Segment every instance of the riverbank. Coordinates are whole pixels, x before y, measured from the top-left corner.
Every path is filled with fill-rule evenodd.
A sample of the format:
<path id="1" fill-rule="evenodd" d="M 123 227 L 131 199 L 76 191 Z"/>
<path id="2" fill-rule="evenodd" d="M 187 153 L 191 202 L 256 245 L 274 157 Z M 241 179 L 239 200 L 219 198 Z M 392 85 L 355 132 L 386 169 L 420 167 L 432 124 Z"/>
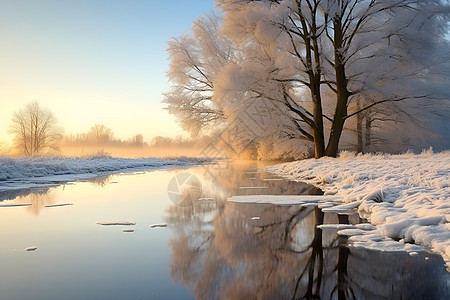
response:
<path id="1" fill-rule="evenodd" d="M 399 155 L 357 155 L 345 152 L 338 158 L 309 159 L 267 167 L 268 171 L 292 180 L 299 181 L 311 184 L 323 190 L 325 194 L 339 196 L 344 203 L 353 203 L 361 216 L 368 219 L 370 223 L 376 227 L 376 234 L 356 235 L 349 238 L 356 243 L 369 247 L 384 248 L 378 244 L 380 235 L 387 237 L 400 244 L 415 244 L 420 245 L 442 256 L 450 270 L 450 151 L 434 153 L 430 150 L 417 155 L 410 153 Z"/>
<path id="2" fill-rule="evenodd" d="M 114 173 L 144 171 L 182 167 L 197 165 L 213 161 L 212 159 L 204 158 L 199 158 L 177 157 L 165 159 L 151 158 L 142 158 L 136 159 L 108 157 L 99 157 L 85 158 L 75 157 L 71 158 L 63 157 L 34 157 L 14 158 L 0 157 L 0 192 L 41 187 L 57 186 L 63 183 L 78 180 L 85 180 Z"/>

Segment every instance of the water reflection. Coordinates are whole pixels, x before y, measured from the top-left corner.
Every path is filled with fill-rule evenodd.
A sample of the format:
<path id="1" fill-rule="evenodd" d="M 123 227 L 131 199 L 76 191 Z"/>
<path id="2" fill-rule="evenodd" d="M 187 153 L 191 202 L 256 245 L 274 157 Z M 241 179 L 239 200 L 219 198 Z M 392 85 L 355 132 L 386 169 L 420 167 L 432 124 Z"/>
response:
<path id="1" fill-rule="evenodd" d="M 51 188 L 40 188 L 38 189 L 31 189 L 13 190 L 9 190 L 0 192 L 0 202 L 4 201 L 5 200 L 10 200 L 15 199 L 21 197 L 21 198 L 26 197 L 31 194 L 38 194 L 42 195 L 48 193 L 50 189 Z"/>
<path id="2" fill-rule="evenodd" d="M 91 183 L 95 186 L 102 187 L 103 187 L 107 186 L 106 185 L 111 183 L 113 176 L 111 175 L 105 175 L 103 176 L 99 176 L 89 180 L 87 181 Z"/>
<path id="3" fill-rule="evenodd" d="M 50 187 L 36 187 L 23 189 L 0 191 L 0 202 L 8 200 L 14 200 L 15 204 L 16 203 L 32 204 L 28 207 L 28 211 L 35 215 L 38 215 L 43 207 L 47 205 L 51 205 L 56 203 L 56 197 L 55 192 L 60 186 L 56 183 Z M 87 180 L 82 180 L 82 182 L 87 182 L 91 184 L 96 187 L 103 188 L 112 182 L 113 175 L 106 175 L 104 176 L 100 176 Z M 67 187 L 76 183 L 70 182 L 61 185 L 62 192 Z"/>
<path id="4" fill-rule="evenodd" d="M 412 257 L 404 253 L 385 253 L 352 247 L 334 231 L 317 229 L 316 224 L 359 223 L 357 215 L 339 216 L 335 214 L 324 214 L 312 207 L 238 204 L 225 202 L 228 196 L 260 193 L 284 194 L 321 193 L 309 186 L 277 179 L 254 168 L 263 165 L 244 162 L 239 164 L 227 164 L 113 177 L 120 183 L 100 185 L 80 183 L 42 191 L 35 199 L 24 197 L 13 200 L 20 203 L 33 202 L 33 209 L 52 204 L 75 203 L 69 207 L 43 209 L 39 217 L 30 214 L 29 207 L 0 209 L 0 286 L 0 299 L 148 299 L 191 299 L 195 296 L 199 299 L 225 298 L 230 299 L 313 299 L 410 298 L 447 299 L 450 293 L 449 278 L 441 258 L 423 252 Z M 167 187 L 172 177 L 181 172 L 189 172 L 198 177 L 202 185 L 202 199 L 187 207 L 174 206 L 167 195 Z M 135 233 L 125 235 L 120 228 L 108 228 L 95 224 L 100 221 L 120 221 L 136 221 Z M 150 228 L 150 224 L 165 222 L 169 223 L 167 228 Z M 35 245 L 39 249 L 34 252 L 25 252 L 24 248 Z"/>
<path id="5" fill-rule="evenodd" d="M 27 208 L 28 211 L 35 215 L 38 215 L 43 207 L 47 205 L 51 205 L 56 203 L 55 195 L 51 193 L 48 193 L 48 189 L 47 191 L 42 191 L 42 193 L 34 192 L 25 197 L 21 197 L 17 202 L 22 203 L 29 203 L 33 204 L 29 206 Z"/>
<path id="6" fill-rule="evenodd" d="M 182 282 L 186 287 L 192 287 L 197 299 L 373 299 L 440 299 L 450 297 L 450 279 L 441 258 L 424 252 L 413 257 L 401 252 L 391 253 L 372 251 L 349 246 L 346 239 L 329 230 L 322 231 L 316 225 L 327 224 L 354 224 L 362 221 L 356 216 L 325 214 L 313 207 L 228 203 L 224 200 L 231 195 L 256 193 L 239 187 L 246 186 L 258 187 L 263 184 L 269 187 L 261 193 L 288 194 L 300 194 L 307 190 L 312 193 L 320 193 L 310 187 L 284 181 L 265 180 L 271 174 L 255 173 L 249 168 L 235 165 L 228 169 L 217 169 L 220 176 L 211 171 L 200 173 L 204 190 L 203 196 L 214 201 L 198 201 L 190 208 L 172 206 L 167 212 L 166 219 L 176 234 L 170 242 L 172 253 L 170 275 L 174 281 Z"/>
<path id="7" fill-rule="evenodd" d="M 39 215 L 40 211 L 44 206 L 53 204 L 56 202 L 55 195 L 48 192 L 52 189 L 46 188 L 38 188 L 40 189 L 27 190 L 11 192 L 6 192 L 5 196 L 2 192 L 1 196 L 7 198 L 11 197 L 15 198 L 15 204 L 32 204 L 27 206 L 27 211 L 35 215 Z"/>

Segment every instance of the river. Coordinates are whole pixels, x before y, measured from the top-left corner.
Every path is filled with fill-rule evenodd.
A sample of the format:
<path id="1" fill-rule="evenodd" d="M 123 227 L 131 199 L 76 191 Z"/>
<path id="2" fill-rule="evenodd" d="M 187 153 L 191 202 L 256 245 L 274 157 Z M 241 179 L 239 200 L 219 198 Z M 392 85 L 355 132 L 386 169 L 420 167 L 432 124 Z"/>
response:
<path id="1" fill-rule="evenodd" d="M 343 215 L 323 213 L 316 207 L 307 207 L 296 205 L 245 204 L 226 202 L 227 198 L 236 195 L 267 194 L 321 194 L 320 190 L 304 184 L 287 181 L 259 170 L 265 163 L 250 161 L 240 161 L 178 169 L 112 175 L 94 180 L 75 182 L 56 187 L 22 192 L 14 199 L 0 202 L 0 204 L 28 204 L 24 206 L 0 207 L 0 299 L 267 299 L 364 299 L 450 299 L 450 277 L 441 258 L 425 251 L 412 254 L 401 252 L 378 251 L 353 247 L 333 230 L 322 230 L 315 227 L 320 224 L 355 224 L 364 222 L 357 214 Z M 123 225 L 100 225 L 105 222 L 118 223 Z"/>

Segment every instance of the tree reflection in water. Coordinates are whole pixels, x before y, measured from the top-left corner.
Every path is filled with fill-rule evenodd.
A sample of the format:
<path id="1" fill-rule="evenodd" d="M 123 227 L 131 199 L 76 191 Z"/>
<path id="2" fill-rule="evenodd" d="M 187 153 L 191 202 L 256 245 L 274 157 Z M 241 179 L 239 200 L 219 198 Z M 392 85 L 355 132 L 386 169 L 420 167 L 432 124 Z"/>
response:
<path id="1" fill-rule="evenodd" d="M 32 204 L 26 209 L 35 215 L 39 215 L 43 207 L 47 205 L 51 205 L 56 203 L 56 197 L 54 191 L 59 187 L 57 182 L 54 183 L 55 186 L 49 187 L 37 187 L 13 190 L 8 190 L 0 192 L 0 205 L 3 201 L 15 199 L 17 203 Z M 84 181 L 88 182 L 100 188 L 104 187 L 111 183 L 112 175 L 105 175 L 92 178 Z M 63 191 L 67 184 L 74 184 L 72 183 L 65 183 L 60 185 Z"/>
<path id="2" fill-rule="evenodd" d="M 166 219 L 176 233 L 170 244 L 172 255 L 170 274 L 173 280 L 183 282 L 185 286 L 192 288 L 197 299 L 348 299 L 375 298 L 379 299 L 404 298 L 413 295 L 428 295 L 430 299 L 438 299 L 449 294 L 449 277 L 445 270 L 442 259 L 429 256 L 428 263 L 411 263 L 411 259 L 420 259 L 425 262 L 424 256 L 420 258 L 413 258 L 404 253 L 387 255 L 373 251 L 348 247 L 346 239 L 337 235 L 336 231 L 323 231 L 316 226 L 320 224 L 358 223 L 360 219 L 334 214 L 324 214 L 316 207 L 286 206 L 228 203 L 219 200 L 213 201 L 197 201 L 194 206 L 187 208 L 172 206 L 167 213 Z M 423 272 L 433 273 L 433 279 L 428 281 L 418 293 L 413 277 L 423 276 Z M 220 191 L 220 195 L 226 197 L 228 192 Z M 284 186 L 282 190 L 289 190 L 292 195 L 292 189 Z M 231 193 L 235 193 L 237 189 L 231 189 Z M 380 267 L 387 264 L 388 268 Z"/>
<path id="3" fill-rule="evenodd" d="M 332 275 L 333 270 L 329 268 L 324 269 L 324 251 L 328 255 L 335 247 L 335 240 L 330 240 L 323 246 L 322 231 L 314 226 L 323 219 L 323 215 L 318 209 L 296 206 L 252 205 L 227 203 L 213 221 L 203 223 L 201 214 L 191 214 L 183 208 L 172 207 L 169 220 L 172 224 L 179 217 L 176 228 L 177 238 L 171 241 L 172 259 L 170 274 L 173 279 L 182 281 L 187 286 L 193 286 L 196 297 L 202 299 L 224 298 L 229 299 L 253 299 L 257 298 L 268 299 L 294 299 L 303 297 L 309 299 L 320 296 L 321 278 Z"/>

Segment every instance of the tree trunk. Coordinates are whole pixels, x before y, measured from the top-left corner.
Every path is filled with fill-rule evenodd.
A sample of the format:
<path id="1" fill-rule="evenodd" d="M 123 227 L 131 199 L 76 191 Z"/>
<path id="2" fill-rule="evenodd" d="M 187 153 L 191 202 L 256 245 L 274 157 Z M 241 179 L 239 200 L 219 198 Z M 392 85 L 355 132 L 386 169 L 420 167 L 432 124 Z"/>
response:
<path id="1" fill-rule="evenodd" d="M 364 152 L 363 137 L 363 129 L 362 127 L 363 117 L 362 113 L 359 113 L 356 115 L 357 119 L 356 129 L 357 139 L 357 151 L 358 153 L 362 153 Z M 358 99 L 357 108 L 359 111 L 361 108 L 360 102 Z"/>
<path id="2" fill-rule="evenodd" d="M 307 289 L 306 293 L 303 298 L 306 299 L 316 299 L 320 297 L 320 291 L 323 273 L 323 246 L 322 229 L 318 228 L 317 225 L 322 225 L 324 221 L 324 213 L 317 207 L 314 208 L 316 223 L 313 240 L 311 244 L 312 249 L 309 264 L 308 274 Z M 313 291 L 313 287 L 316 280 L 316 284 L 315 291 Z M 317 266 L 317 274 L 316 271 L 316 264 Z M 315 272 L 317 276 L 314 276 Z M 316 263 L 317 258 L 317 265 Z"/>
<path id="3" fill-rule="evenodd" d="M 366 149 L 370 149 L 371 143 L 371 127 L 372 121 L 370 116 L 370 112 L 367 112 L 366 116 L 365 129 L 365 143 Z"/>
<path id="4" fill-rule="evenodd" d="M 338 18 L 333 19 L 334 27 L 334 58 L 335 60 L 334 65 L 336 81 L 336 88 L 337 100 L 334 117 L 332 124 L 329 140 L 325 154 L 327 156 L 337 157 L 339 143 L 347 113 L 347 105 L 350 94 L 347 88 L 347 78 L 346 78 L 344 61 L 342 56 L 341 49 L 343 41 L 343 37 L 341 20 Z"/>
<path id="5" fill-rule="evenodd" d="M 320 80 L 315 80 L 311 88 L 311 94 L 313 101 L 313 114 L 315 126 L 314 125 L 313 131 L 315 150 L 315 158 L 319 158 L 324 156 L 325 152 L 325 145 L 323 125 L 323 114 L 321 102 L 320 87 Z"/>

